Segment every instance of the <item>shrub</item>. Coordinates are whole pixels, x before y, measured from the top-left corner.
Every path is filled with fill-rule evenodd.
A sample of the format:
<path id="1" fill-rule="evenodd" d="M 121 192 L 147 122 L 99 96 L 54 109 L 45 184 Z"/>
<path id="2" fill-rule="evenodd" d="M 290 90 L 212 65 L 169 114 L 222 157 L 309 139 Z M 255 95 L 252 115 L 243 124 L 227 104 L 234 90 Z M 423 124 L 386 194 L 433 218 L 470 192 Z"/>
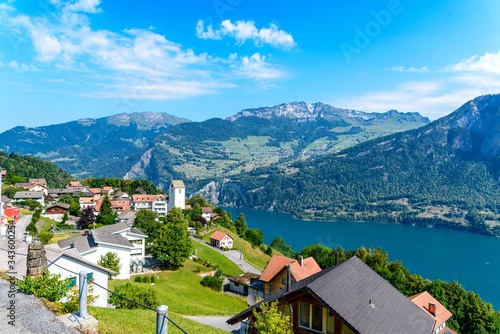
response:
<path id="1" fill-rule="evenodd" d="M 41 231 L 39 234 L 38 239 L 45 245 L 47 245 L 52 237 L 53 239 L 54 234 L 48 231 Z"/>
<path id="2" fill-rule="evenodd" d="M 150 283 L 155 283 L 155 278 L 156 277 L 152 276 L 150 278 Z"/>
<path id="3" fill-rule="evenodd" d="M 158 299 L 156 291 L 150 288 L 144 288 L 128 283 L 126 284 L 115 288 L 114 292 L 125 297 L 149 307 L 156 307 L 158 304 Z M 134 303 L 122 298 L 116 294 L 112 294 L 108 299 L 109 303 L 113 304 L 117 308 L 123 308 L 130 309 L 139 308 L 140 306 Z"/>
<path id="4" fill-rule="evenodd" d="M 142 278 L 142 282 L 144 283 L 148 283 L 150 279 L 148 278 L 150 277 L 144 276 Z"/>
<path id="5" fill-rule="evenodd" d="M 135 276 L 134 281 L 135 282 L 141 283 L 142 282 L 142 278 L 139 276 Z"/>
<path id="6" fill-rule="evenodd" d="M 32 294 L 39 298 L 44 298 L 52 302 L 58 301 L 62 298 L 66 296 L 70 289 L 70 284 L 68 279 L 64 280 L 60 280 L 60 274 L 50 274 L 47 269 L 42 275 L 35 277 L 30 277 L 26 276 L 22 280 L 18 282 L 18 291 L 23 292 L 27 294 Z"/>
<path id="7" fill-rule="evenodd" d="M 220 292 L 222 289 L 223 282 L 224 278 L 222 277 L 222 273 L 221 271 L 217 269 L 214 274 L 213 276 L 208 275 L 204 277 L 203 278 L 200 283 L 203 286 L 211 288 L 212 290 Z"/>

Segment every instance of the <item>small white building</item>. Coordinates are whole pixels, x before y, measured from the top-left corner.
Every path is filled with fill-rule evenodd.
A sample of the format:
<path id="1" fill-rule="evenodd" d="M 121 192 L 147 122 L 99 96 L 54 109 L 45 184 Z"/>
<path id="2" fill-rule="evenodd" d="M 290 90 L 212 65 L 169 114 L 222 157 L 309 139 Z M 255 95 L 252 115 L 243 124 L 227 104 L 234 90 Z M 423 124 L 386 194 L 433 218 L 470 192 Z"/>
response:
<path id="1" fill-rule="evenodd" d="M 169 211 L 174 207 L 180 208 L 180 209 L 184 210 L 185 208 L 185 186 L 182 180 L 173 180 L 170 185 L 169 190 L 169 197 L 167 211 Z"/>
<path id="2" fill-rule="evenodd" d="M 233 241 L 234 239 L 228 234 L 224 232 L 220 231 L 215 231 L 210 237 L 210 244 L 215 247 L 222 248 L 233 248 Z"/>

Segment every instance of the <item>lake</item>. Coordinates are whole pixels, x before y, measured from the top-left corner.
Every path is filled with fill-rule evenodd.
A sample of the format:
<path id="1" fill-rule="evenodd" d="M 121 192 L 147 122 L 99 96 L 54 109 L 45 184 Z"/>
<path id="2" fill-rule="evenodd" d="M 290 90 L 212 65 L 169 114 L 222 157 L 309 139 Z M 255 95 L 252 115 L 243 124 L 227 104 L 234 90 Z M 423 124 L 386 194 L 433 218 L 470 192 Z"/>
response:
<path id="1" fill-rule="evenodd" d="M 496 310 L 500 310 L 500 238 L 450 230 L 415 226 L 395 225 L 376 223 L 345 223 L 295 220 L 288 214 L 246 209 L 223 208 L 233 214 L 233 219 L 237 218 L 238 214 L 244 213 L 249 228 L 257 228 L 263 231 L 266 245 L 270 243 L 275 237 L 282 236 L 285 240 L 295 251 L 299 251 L 306 246 L 316 243 L 320 243 L 331 248 L 336 248 L 340 245 L 347 250 L 352 250 L 360 247 L 373 248 L 380 246 L 383 250 L 389 252 L 389 260 L 400 260 L 411 272 L 419 274 L 428 279 L 441 279 L 447 281 L 457 281 L 466 289 L 478 293 L 482 299 L 492 304 Z"/>

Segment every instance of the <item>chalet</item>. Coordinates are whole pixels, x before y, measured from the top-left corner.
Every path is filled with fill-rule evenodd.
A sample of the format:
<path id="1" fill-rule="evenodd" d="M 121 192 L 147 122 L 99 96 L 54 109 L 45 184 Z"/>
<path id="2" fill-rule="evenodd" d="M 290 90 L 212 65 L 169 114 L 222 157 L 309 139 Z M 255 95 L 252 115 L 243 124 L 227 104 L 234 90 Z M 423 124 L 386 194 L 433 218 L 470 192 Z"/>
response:
<path id="1" fill-rule="evenodd" d="M 113 211 L 118 213 L 127 212 L 131 210 L 130 205 L 130 201 L 128 200 L 112 200 L 111 203 Z"/>
<path id="2" fill-rule="evenodd" d="M 116 190 L 112 187 L 110 186 L 106 186 L 102 188 L 102 192 L 106 194 L 111 196 L 115 191 Z"/>
<path id="3" fill-rule="evenodd" d="M 16 202 L 23 201 L 29 199 L 39 202 L 43 207 L 45 204 L 44 196 L 45 198 L 44 192 L 40 191 L 31 192 L 29 191 L 19 191 L 15 193 L 13 200 Z"/>
<path id="4" fill-rule="evenodd" d="M 100 188 L 89 188 L 89 191 L 93 193 L 95 195 L 101 195 L 102 193 L 102 189 Z"/>
<path id="5" fill-rule="evenodd" d="M 45 178 L 37 179 L 33 178 L 31 178 L 27 181 L 30 183 L 34 185 L 37 184 L 47 187 L 48 187 L 47 182 Z"/>
<path id="6" fill-rule="evenodd" d="M 202 216 L 207 222 L 211 220 L 212 208 L 210 207 L 202 207 L 201 212 L 202 210 Z"/>
<path id="7" fill-rule="evenodd" d="M 132 198 L 128 193 L 120 191 L 121 192 L 118 192 L 113 195 L 113 199 L 116 200 L 127 200 L 131 201 L 132 199 Z"/>
<path id="8" fill-rule="evenodd" d="M 423 292 L 410 297 L 409 298 L 412 302 L 425 312 L 429 317 L 435 321 L 434 329 L 432 334 L 455 334 L 457 333 L 446 326 L 446 321 L 452 317 L 452 313 L 448 310 L 440 303 L 430 294 L 426 291 Z"/>
<path id="9" fill-rule="evenodd" d="M 80 197 L 79 200 L 80 207 L 82 211 L 90 207 L 91 208 L 95 210 L 97 210 L 97 203 L 103 198 L 97 195 L 96 196 L 90 197 Z"/>
<path id="10" fill-rule="evenodd" d="M 296 282 L 287 281 L 286 287 L 265 298 L 264 302 L 277 302 L 279 308 L 283 314 L 290 316 L 293 333 L 340 333 L 349 334 L 360 333 L 365 334 L 398 333 L 429 334 L 433 333 L 435 321 L 425 313 L 422 309 L 407 298 L 358 258 L 354 256 L 335 267 L 331 267 Z M 257 333 L 252 326 L 254 322 L 253 309 L 259 309 L 261 303 L 257 303 L 227 320 L 228 324 L 235 324 L 247 319 L 248 324 L 245 333 Z"/>
<path id="11" fill-rule="evenodd" d="M 35 184 L 28 182 L 30 183 L 16 183 L 14 187 L 26 189 L 25 190 L 27 191 L 34 192 L 40 192 L 38 191 L 44 192 L 44 196 L 48 194 L 48 190 L 49 188 L 45 185 L 37 184 L 36 182 Z"/>
<path id="12" fill-rule="evenodd" d="M 285 287 L 287 283 L 288 265 L 290 269 L 291 282 L 296 282 L 308 277 L 321 271 L 321 269 L 312 256 L 305 259 L 300 255 L 297 260 L 282 256 L 275 255 L 271 259 L 262 273 L 259 279 L 263 282 L 264 288 L 264 295 L 268 296 Z"/>
<path id="13" fill-rule="evenodd" d="M 246 273 L 233 277 L 228 278 L 229 283 L 228 290 L 231 292 L 243 295 L 244 296 L 249 296 L 247 295 L 252 294 L 257 297 L 264 298 L 263 287 L 262 283 L 259 279 L 260 275 L 253 273 Z"/>
<path id="14" fill-rule="evenodd" d="M 69 211 L 70 205 L 65 203 L 56 203 L 58 204 L 49 205 L 51 206 L 47 207 L 46 212 L 47 215 L 62 215 L 65 213 L 69 213 Z"/>
<path id="15" fill-rule="evenodd" d="M 210 244 L 215 247 L 222 248 L 233 248 L 233 243 L 234 239 L 228 234 L 224 232 L 220 231 L 215 231 L 210 237 Z"/>

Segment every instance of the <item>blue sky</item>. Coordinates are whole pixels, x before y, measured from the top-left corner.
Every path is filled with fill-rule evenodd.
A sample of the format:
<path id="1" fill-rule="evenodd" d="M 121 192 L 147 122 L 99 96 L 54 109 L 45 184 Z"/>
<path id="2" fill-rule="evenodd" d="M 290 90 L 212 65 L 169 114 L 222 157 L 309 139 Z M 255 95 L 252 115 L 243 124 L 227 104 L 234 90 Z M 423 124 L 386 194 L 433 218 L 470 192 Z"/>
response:
<path id="1" fill-rule="evenodd" d="M 405 112 L 416 111 L 433 119 L 446 115 L 477 95 L 500 92 L 500 2 L 496 0 L 460 1 L 395 0 L 377 1 L 318 0 L 313 2 L 297 1 L 225 0 L 193 1 L 81 0 L 7 0 L 0 3 L 0 132 L 19 125 L 40 126 L 84 118 L 97 118 L 115 114 L 147 111 L 164 112 L 198 121 L 214 117 L 224 118 L 246 108 L 269 106 L 291 101 L 324 102 L 339 107 L 378 112 L 394 109 Z"/>

